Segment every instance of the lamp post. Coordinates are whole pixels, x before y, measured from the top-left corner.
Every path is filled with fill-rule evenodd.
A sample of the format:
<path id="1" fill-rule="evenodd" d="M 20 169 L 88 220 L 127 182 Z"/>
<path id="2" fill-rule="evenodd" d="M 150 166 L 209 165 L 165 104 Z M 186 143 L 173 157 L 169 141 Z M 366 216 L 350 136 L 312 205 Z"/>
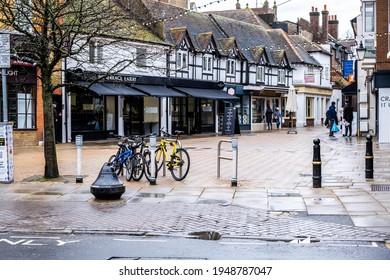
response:
<path id="1" fill-rule="evenodd" d="M 359 81 L 358 74 L 358 62 L 364 60 L 366 49 L 363 45 L 362 40 L 359 45 L 356 49 L 356 56 L 357 58 L 355 62 L 355 72 L 356 76 L 357 92 L 357 104 L 358 108 L 357 113 L 358 114 L 357 119 L 357 136 L 360 137 L 360 91 L 361 93 L 360 88 L 358 81 Z"/>

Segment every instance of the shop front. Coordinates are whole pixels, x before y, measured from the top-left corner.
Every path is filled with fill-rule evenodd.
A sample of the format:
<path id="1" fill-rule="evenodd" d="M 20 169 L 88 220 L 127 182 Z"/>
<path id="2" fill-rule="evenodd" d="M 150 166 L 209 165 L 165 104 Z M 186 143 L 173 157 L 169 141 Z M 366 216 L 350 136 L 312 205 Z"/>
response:
<path id="1" fill-rule="evenodd" d="M 251 117 L 250 115 L 251 123 L 251 131 L 262 131 L 266 129 L 266 120 L 265 113 L 268 106 L 274 111 L 278 107 L 283 118 L 285 115 L 285 107 L 286 101 L 287 89 L 283 88 L 274 89 L 265 87 L 255 87 L 257 88 L 247 89 L 245 91 L 251 98 Z"/>
<path id="2" fill-rule="evenodd" d="M 233 96 L 220 89 L 200 88 L 178 87 L 173 87 L 173 89 L 186 95 L 188 97 L 184 99 L 173 98 L 171 108 L 172 116 L 172 131 L 177 130 L 175 129 L 182 130 L 187 134 L 215 133 L 219 131 L 219 112 L 223 111 L 225 106 L 233 106 L 238 99 L 236 96 Z"/>
<path id="3" fill-rule="evenodd" d="M 76 135 L 83 135 L 84 140 L 93 140 L 106 139 L 118 134 L 123 135 L 123 129 L 120 125 L 120 121 L 124 115 L 121 107 L 123 99 L 131 99 L 135 100 L 133 107 L 140 104 L 139 99 L 146 95 L 123 84 L 107 83 L 97 83 L 91 84 L 87 82 L 79 82 L 79 87 L 73 88 L 70 93 L 71 119 L 71 136 L 74 140 Z"/>
<path id="4" fill-rule="evenodd" d="M 22 144 L 31 145 L 35 142 L 37 144 L 40 139 L 38 134 L 38 126 L 37 121 L 39 117 L 37 115 L 37 84 L 36 67 L 29 63 L 18 61 L 11 61 L 11 67 L 6 70 L 7 96 L 8 110 L 6 118 L 8 121 L 13 123 L 15 145 Z M 4 113 L 1 109 L 1 120 L 4 121 Z M 1 80 L 0 82 L 0 88 L 2 88 Z"/>

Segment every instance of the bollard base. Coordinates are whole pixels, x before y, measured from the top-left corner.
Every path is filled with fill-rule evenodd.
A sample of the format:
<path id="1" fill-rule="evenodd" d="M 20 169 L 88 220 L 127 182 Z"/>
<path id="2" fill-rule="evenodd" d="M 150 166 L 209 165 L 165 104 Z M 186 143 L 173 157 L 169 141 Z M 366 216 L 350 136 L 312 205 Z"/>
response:
<path id="1" fill-rule="evenodd" d="M 149 180 L 150 185 L 156 185 L 156 179 L 150 179 L 150 182 Z"/>
<path id="2" fill-rule="evenodd" d="M 123 186 L 107 186 L 103 187 L 99 186 L 91 186 L 91 192 L 95 197 L 96 199 L 105 200 L 113 200 L 120 199 L 122 195 L 125 191 L 125 187 Z"/>
<path id="3" fill-rule="evenodd" d="M 320 178 L 314 178 L 313 176 L 313 188 L 321 188 L 322 186 L 321 182 L 322 180 L 321 176 Z"/>
<path id="4" fill-rule="evenodd" d="M 76 183 L 83 183 L 83 177 L 81 176 L 76 176 Z"/>

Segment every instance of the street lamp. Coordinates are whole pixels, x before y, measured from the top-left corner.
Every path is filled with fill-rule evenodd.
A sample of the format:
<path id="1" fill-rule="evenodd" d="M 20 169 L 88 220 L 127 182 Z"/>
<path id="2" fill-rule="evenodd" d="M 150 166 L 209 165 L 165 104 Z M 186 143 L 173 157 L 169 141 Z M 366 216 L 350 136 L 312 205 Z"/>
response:
<path id="1" fill-rule="evenodd" d="M 366 52 L 366 48 L 363 45 L 361 41 L 360 44 L 358 48 L 356 48 L 356 52 L 358 60 L 359 61 L 363 60 Z"/>

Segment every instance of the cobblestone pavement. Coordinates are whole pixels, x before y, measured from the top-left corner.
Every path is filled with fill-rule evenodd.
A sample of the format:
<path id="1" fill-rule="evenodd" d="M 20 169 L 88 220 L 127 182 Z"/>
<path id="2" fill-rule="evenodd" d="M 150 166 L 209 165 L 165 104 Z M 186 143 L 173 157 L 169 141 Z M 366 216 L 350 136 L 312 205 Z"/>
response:
<path id="1" fill-rule="evenodd" d="M 217 178 L 217 148 L 219 140 L 231 138 L 226 136 L 182 137 L 183 146 L 188 149 L 191 157 L 191 169 L 187 178 L 179 182 L 173 180 L 169 174 L 158 176 L 156 185 L 151 185 L 144 178 L 138 182 L 127 182 L 124 177 L 120 178 L 127 188 L 121 200 L 109 201 L 96 200 L 90 192 L 90 187 L 97 177 L 102 165 L 116 149 L 116 144 L 112 142 L 86 143 L 82 149 L 82 164 L 83 184 L 75 184 L 77 160 L 75 144 L 61 144 L 57 146 L 59 168 L 63 178 L 55 181 L 41 181 L 36 179 L 43 174 L 43 147 L 15 148 L 15 181 L 11 184 L 0 184 L 0 231 L 50 232 L 105 232 L 118 233 L 187 235 L 193 232 L 206 231 L 216 231 L 226 236 L 251 237 L 270 239 L 289 239 L 299 236 L 317 239 L 368 240 L 390 240 L 390 193 L 387 189 L 390 181 L 390 145 L 374 143 L 374 179 L 365 179 L 365 137 L 359 137 L 329 139 L 325 127 L 298 129 L 298 134 L 287 134 L 285 130 L 260 133 L 250 133 L 237 136 L 239 150 L 238 187 L 231 187 L 232 161 L 221 161 L 221 178 Z M 322 188 L 312 188 L 312 171 L 313 141 L 316 137 L 321 140 L 322 174 Z M 347 217 L 352 221 L 349 225 L 306 219 L 304 215 L 319 216 Z M 231 156 L 229 143 L 222 143 L 222 155 Z"/>

